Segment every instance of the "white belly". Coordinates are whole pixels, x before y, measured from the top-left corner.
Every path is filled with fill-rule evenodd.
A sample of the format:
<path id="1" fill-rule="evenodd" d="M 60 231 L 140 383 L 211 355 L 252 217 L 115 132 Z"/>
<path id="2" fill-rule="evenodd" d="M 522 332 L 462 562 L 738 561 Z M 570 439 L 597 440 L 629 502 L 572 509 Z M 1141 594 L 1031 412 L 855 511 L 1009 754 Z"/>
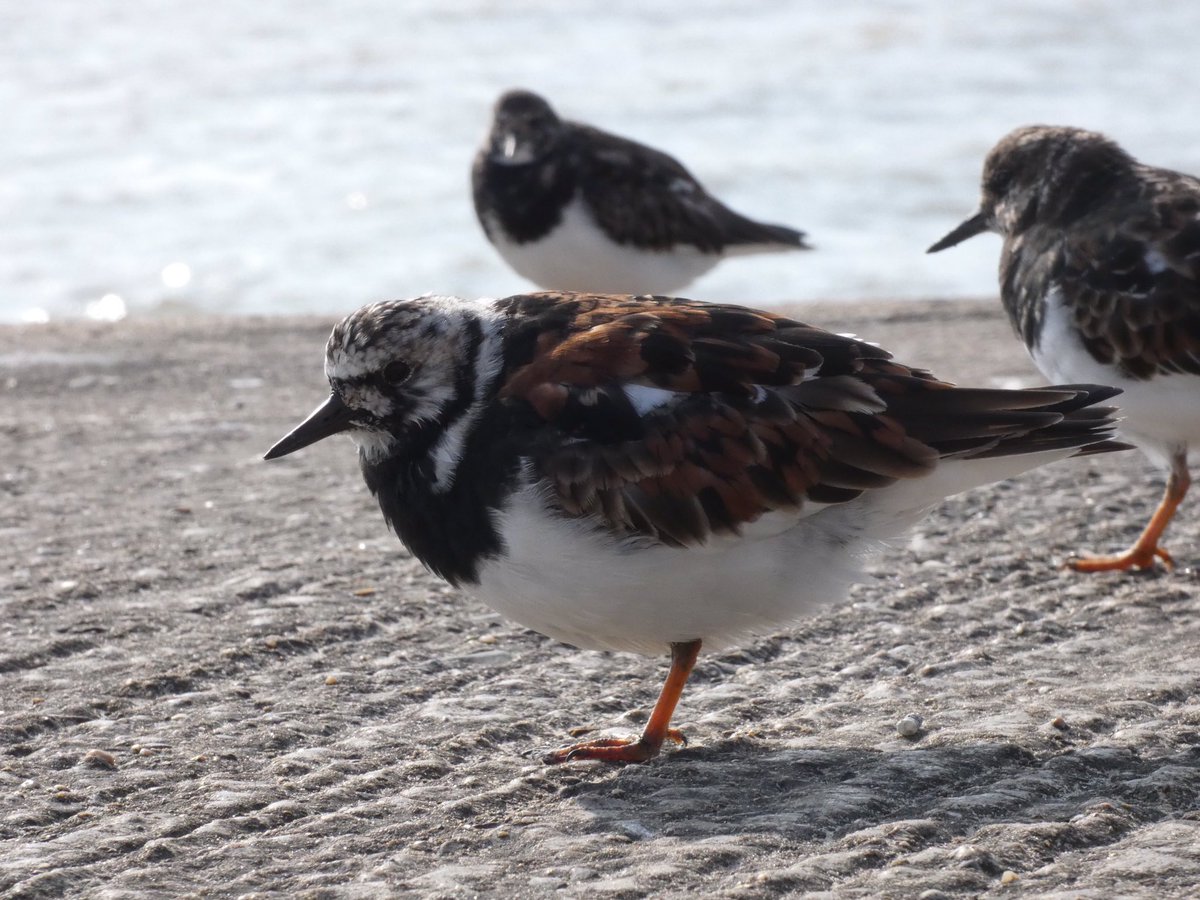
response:
<path id="1" fill-rule="evenodd" d="M 554 230 L 538 241 L 519 244 L 509 241 L 497 223 L 490 230 L 499 253 L 515 271 L 545 289 L 592 292 L 669 294 L 687 285 L 713 267 L 721 258 L 720 254 L 702 253 L 693 247 L 679 246 L 667 251 L 653 252 L 614 243 L 597 226 L 582 202 L 577 196 L 565 209 L 562 220 Z"/>
<path id="2" fill-rule="evenodd" d="M 742 537 L 717 537 L 700 547 L 681 549 L 655 545 L 623 546 L 585 523 L 548 515 L 541 494 L 532 487 L 519 492 L 496 518 L 507 550 L 503 556 L 484 563 L 474 595 L 502 614 L 546 635 L 579 647 L 661 654 L 669 643 L 701 638 L 706 648 L 717 649 L 741 643 L 754 636 L 772 633 L 845 598 L 850 584 L 861 578 L 864 561 L 883 541 L 900 533 L 943 498 L 972 487 L 1009 477 L 1071 453 L 1070 449 L 992 459 L 943 461 L 931 475 L 867 492 L 852 502 L 830 506 L 810 505 L 805 514 L 771 513 L 744 529 Z"/>
<path id="3" fill-rule="evenodd" d="M 1124 392 L 1109 402 L 1121 408 L 1120 435 L 1135 443 L 1153 460 L 1165 466 L 1175 448 L 1200 446 L 1200 377 L 1188 374 L 1158 375 L 1149 380 L 1134 380 L 1121 375 L 1114 366 L 1099 363 L 1087 353 L 1078 335 L 1071 326 L 1068 312 L 1063 308 L 1058 291 L 1054 291 L 1048 296 L 1043 330 L 1039 347 L 1031 354 L 1036 365 L 1049 381 L 1057 383 L 1095 383 L 1117 386 Z"/>
<path id="4" fill-rule="evenodd" d="M 508 553 L 481 568 L 479 586 L 472 591 L 496 611 L 544 634 L 579 647 L 661 654 L 671 642 L 703 639 L 706 649 L 729 646 L 755 634 L 767 633 L 842 598 L 861 568 L 837 535 L 800 524 L 782 534 L 759 540 L 717 539 L 702 547 L 686 549 L 658 546 L 626 547 L 580 522 L 546 515 L 535 491 L 527 489 L 500 518 Z"/>

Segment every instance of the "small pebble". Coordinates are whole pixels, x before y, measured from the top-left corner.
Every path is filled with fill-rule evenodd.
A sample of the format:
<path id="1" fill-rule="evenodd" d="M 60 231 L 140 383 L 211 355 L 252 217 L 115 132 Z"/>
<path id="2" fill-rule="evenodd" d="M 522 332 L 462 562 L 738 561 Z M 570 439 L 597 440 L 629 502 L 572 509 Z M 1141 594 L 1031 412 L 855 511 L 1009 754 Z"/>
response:
<path id="1" fill-rule="evenodd" d="M 147 747 L 143 747 L 138 751 L 138 755 L 142 757 L 149 757 L 155 755 L 155 751 L 151 748 Z"/>
<path id="2" fill-rule="evenodd" d="M 116 757 L 110 752 L 100 749 L 91 749 L 84 754 L 81 761 L 83 764 L 99 768 L 115 769 L 117 765 Z"/>
<path id="3" fill-rule="evenodd" d="M 1062 716 L 1056 716 L 1048 723 L 1053 727 L 1060 730 L 1064 730 L 1067 728 L 1067 724 L 1065 720 Z"/>
<path id="4" fill-rule="evenodd" d="M 367 597 L 372 596 L 376 593 L 376 589 L 372 587 L 365 587 L 357 589 L 352 592 L 353 596 L 358 597 Z"/>
<path id="5" fill-rule="evenodd" d="M 476 639 L 479 643 L 491 645 L 496 643 L 496 637 L 491 634 L 485 634 L 480 636 Z"/>
<path id="6" fill-rule="evenodd" d="M 904 737 L 913 737 L 919 734 L 923 724 L 923 720 L 921 716 L 917 714 L 908 714 L 896 723 L 896 729 L 897 733 Z"/>
<path id="7" fill-rule="evenodd" d="M 1010 870 L 1005 870 L 1000 877 L 1000 882 L 1005 885 L 1013 883 L 1019 880 L 1019 876 L 1014 872 Z"/>
<path id="8" fill-rule="evenodd" d="M 332 675 L 327 675 L 324 681 L 325 684 L 330 686 L 338 684 L 338 680 L 336 676 L 331 674 Z"/>

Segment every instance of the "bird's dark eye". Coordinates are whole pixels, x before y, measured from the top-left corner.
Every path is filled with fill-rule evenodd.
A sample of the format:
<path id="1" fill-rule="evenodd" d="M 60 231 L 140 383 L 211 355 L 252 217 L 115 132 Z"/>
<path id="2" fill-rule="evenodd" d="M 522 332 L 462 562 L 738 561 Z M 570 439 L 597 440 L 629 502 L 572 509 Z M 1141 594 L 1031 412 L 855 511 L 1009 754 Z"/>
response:
<path id="1" fill-rule="evenodd" d="M 404 362 L 397 360 L 389 363 L 385 366 L 382 372 L 383 379 L 388 385 L 397 386 L 408 380 L 412 373 L 411 366 Z"/>
<path id="2" fill-rule="evenodd" d="M 1016 176 L 1016 170 L 1010 166 L 993 168 L 986 176 L 984 182 L 984 191 L 994 197 L 1001 197 L 1007 193 L 1012 186 Z"/>

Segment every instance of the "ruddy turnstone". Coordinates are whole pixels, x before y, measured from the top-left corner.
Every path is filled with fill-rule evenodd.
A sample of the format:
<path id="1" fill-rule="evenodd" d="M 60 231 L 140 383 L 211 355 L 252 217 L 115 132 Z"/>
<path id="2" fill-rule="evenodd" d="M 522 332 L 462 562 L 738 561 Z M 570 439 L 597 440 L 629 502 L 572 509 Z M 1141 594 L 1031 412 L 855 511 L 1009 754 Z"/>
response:
<path id="1" fill-rule="evenodd" d="M 896 362 L 879 347 L 751 308 L 658 297 L 545 293 L 476 301 L 437 296 L 367 305 L 335 326 L 325 351 L 330 397 L 265 455 L 273 460 L 341 431 L 354 438 L 364 479 L 402 543 L 433 572 L 531 629 L 583 648 L 671 654 L 671 672 L 641 738 L 593 740 L 557 750 L 547 760 L 645 761 L 677 734 L 669 721 L 701 646 L 720 648 L 781 627 L 838 599 L 861 571 L 862 558 L 873 544 L 902 530 L 945 496 L 1068 456 L 1113 449 L 1111 409 L 1094 406 L 1116 391 L 1087 385 L 1021 391 L 959 388 Z"/>
<path id="2" fill-rule="evenodd" d="M 686 168 L 668 154 L 589 126 L 560 119 L 542 96 L 516 89 L 499 97 L 491 130 L 473 164 L 472 177 L 475 208 L 485 234 L 512 268 L 542 288 L 565 290 L 664 293 L 680 289 L 730 255 L 809 248 L 802 232 L 783 226 L 756 222 L 734 212 L 708 193 Z"/>
<path id="3" fill-rule="evenodd" d="M 983 165 L 981 209 L 930 248 L 934 253 L 987 230 L 1004 236 L 1000 267 L 1001 299 L 1011 321 L 1042 373 L 1051 381 L 1078 380 L 1112 384 L 1122 389 L 1120 432 L 1169 471 L 1164 498 L 1139 538 L 1123 554 L 1075 559 L 1068 564 L 1078 571 L 1148 569 L 1159 559 L 1170 569 L 1174 560 L 1161 544 L 1162 535 L 1189 487 L 1188 448 L 1200 441 L 1200 180 L 1189 175 L 1141 164 L 1104 135 L 1076 128 L 1035 126 L 1013 130 L 990 151 Z"/>

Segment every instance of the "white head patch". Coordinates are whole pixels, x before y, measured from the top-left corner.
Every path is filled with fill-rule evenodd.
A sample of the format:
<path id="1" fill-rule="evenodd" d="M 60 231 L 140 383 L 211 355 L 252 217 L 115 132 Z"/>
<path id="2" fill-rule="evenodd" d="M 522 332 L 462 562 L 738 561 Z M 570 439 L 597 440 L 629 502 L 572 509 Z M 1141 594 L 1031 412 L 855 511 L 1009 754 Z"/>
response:
<path id="1" fill-rule="evenodd" d="M 450 481 L 465 439 L 466 421 L 477 415 L 480 394 L 499 368 L 498 327 L 491 300 L 469 301 L 453 297 L 428 295 L 411 300 L 379 302 L 359 309 L 336 326 L 327 345 L 325 370 L 331 385 L 347 405 L 367 415 L 352 435 L 365 456 L 383 456 L 392 450 L 402 427 L 413 427 L 435 421 L 465 399 L 467 411 L 443 423 L 446 431 L 435 445 L 434 456 L 439 485 Z M 403 363 L 408 376 L 402 381 L 388 380 L 389 364 Z M 464 384 L 464 372 L 471 376 L 469 384 Z M 460 399 L 459 392 L 472 394 Z"/>

